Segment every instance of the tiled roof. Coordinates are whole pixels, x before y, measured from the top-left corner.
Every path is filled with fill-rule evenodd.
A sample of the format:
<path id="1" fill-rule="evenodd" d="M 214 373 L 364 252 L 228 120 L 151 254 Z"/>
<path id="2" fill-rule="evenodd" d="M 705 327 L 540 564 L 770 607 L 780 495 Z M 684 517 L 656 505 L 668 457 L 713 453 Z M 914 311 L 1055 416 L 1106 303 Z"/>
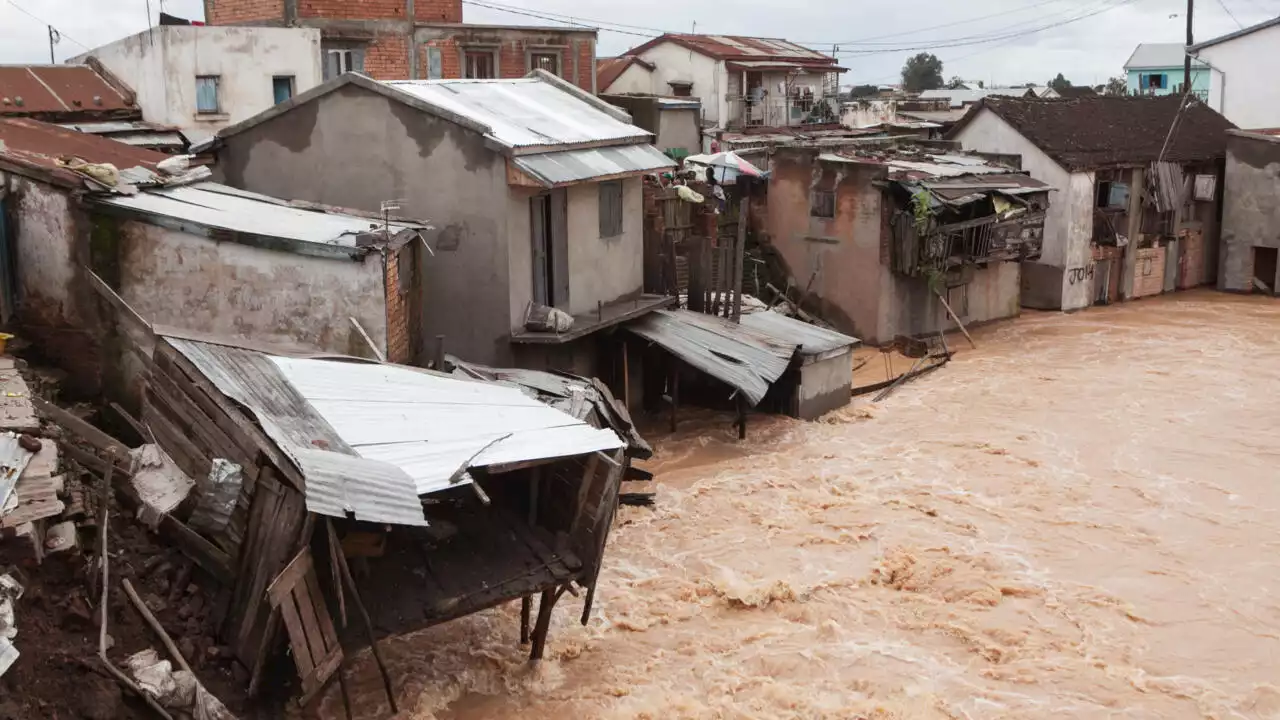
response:
<path id="1" fill-rule="evenodd" d="M 1201 102 L 1192 99 L 1178 116 L 1184 97 L 1169 95 L 1160 97 L 1123 97 L 1099 96 L 1068 99 L 986 98 L 947 134 L 953 140 L 984 108 L 996 114 L 1065 168 L 1075 171 L 1101 167 L 1144 165 L 1159 160 L 1167 136 L 1169 141 L 1162 159 L 1175 162 L 1196 162 L 1226 157 L 1226 131 L 1235 127 L 1231 122 Z"/>
<path id="2" fill-rule="evenodd" d="M 599 92 L 605 92 L 611 84 L 615 81 L 633 64 L 638 64 L 649 70 L 653 70 L 655 66 L 651 63 L 639 58 L 631 56 L 622 56 L 620 57 L 598 59 L 596 63 L 597 81 L 596 86 Z"/>

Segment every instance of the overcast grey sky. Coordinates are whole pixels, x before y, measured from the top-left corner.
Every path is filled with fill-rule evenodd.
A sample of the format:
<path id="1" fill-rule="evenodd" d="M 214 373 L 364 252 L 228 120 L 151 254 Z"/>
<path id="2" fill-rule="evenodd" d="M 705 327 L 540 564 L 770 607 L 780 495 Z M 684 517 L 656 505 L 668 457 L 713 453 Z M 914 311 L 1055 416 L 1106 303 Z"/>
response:
<path id="1" fill-rule="evenodd" d="M 645 40 L 642 35 L 659 30 L 697 32 L 784 37 L 828 52 L 839 42 L 841 64 L 851 70 L 842 79 L 843 84 L 894 82 L 905 58 L 924 49 L 933 52 L 944 61 L 946 75 L 1003 84 L 1046 81 L 1060 71 L 1076 84 L 1097 84 L 1120 72 L 1124 62 L 1138 42 L 1178 42 L 1183 40 L 1185 0 L 917 0 L 907 3 L 861 0 L 734 0 L 716 3 L 659 3 L 649 0 L 474 0 L 479 3 L 526 9 L 531 14 L 564 17 L 586 24 L 611 23 L 613 30 L 601 30 L 598 51 L 600 56 L 616 55 Z M 147 28 L 147 0 L 0 0 L 0 64 L 48 62 L 47 21 L 60 30 L 63 38 L 54 50 L 58 61 Z M 1207 39 L 1280 15 L 1280 0 L 1196 0 L 1196 38 Z M 468 4 L 464 11 L 467 22 L 506 24 L 553 24 L 546 19 Z M 166 12 L 195 19 L 202 18 L 202 0 L 163 0 Z M 163 1 L 150 0 L 153 18 Z"/>

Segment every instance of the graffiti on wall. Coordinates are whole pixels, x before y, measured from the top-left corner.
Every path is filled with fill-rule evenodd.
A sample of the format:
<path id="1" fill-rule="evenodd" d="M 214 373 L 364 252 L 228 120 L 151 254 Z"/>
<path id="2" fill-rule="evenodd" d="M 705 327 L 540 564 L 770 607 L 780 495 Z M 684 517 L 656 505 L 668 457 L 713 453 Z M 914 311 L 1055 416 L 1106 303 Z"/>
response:
<path id="1" fill-rule="evenodd" d="M 1075 285 L 1093 279 L 1095 272 L 1095 264 L 1091 263 L 1086 266 L 1076 267 L 1067 269 L 1067 274 L 1069 285 Z"/>

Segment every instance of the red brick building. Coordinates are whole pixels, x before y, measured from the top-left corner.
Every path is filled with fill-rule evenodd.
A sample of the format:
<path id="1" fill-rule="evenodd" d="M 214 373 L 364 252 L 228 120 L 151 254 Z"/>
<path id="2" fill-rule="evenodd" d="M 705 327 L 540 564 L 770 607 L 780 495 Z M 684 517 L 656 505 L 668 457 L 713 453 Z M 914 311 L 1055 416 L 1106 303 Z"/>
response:
<path id="1" fill-rule="evenodd" d="M 321 29 L 325 79 L 350 71 L 362 72 L 378 80 L 486 78 L 517 78 L 536 68 L 548 70 L 594 94 L 596 30 L 579 28 L 503 26 L 463 24 L 462 0 L 205 0 L 205 17 L 209 25 L 252 25 L 309 27 Z"/>

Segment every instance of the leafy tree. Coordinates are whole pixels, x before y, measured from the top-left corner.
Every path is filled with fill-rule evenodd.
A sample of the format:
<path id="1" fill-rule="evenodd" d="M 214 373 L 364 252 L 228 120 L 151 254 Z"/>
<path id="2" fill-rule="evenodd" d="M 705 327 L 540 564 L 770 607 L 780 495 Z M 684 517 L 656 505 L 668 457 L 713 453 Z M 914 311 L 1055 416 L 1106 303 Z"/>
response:
<path id="1" fill-rule="evenodd" d="M 1100 93 L 1110 96 L 1123 96 L 1128 94 L 1127 79 L 1125 76 L 1110 77 L 1105 86 L 1099 89 Z"/>
<path id="2" fill-rule="evenodd" d="M 967 89 L 966 83 L 960 76 L 954 76 L 947 82 L 947 88 L 952 90 L 961 89 Z"/>
<path id="3" fill-rule="evenodd" d="M 1048 86 L 1056 90 L 1060 90 L 1072 87 L 1072 83 L 1064 77 L 1063 73 L 1058 73 L 1055 78 L 1048 82 Z"/>
<path id="4" fill-rule="evenodd" d="M 879 94 L 879 89 L 877 85 L 857 85 L 852 88 L 850 92 L 851 98 L 871 97 Z"/>
<path id="5" fill-rule="evenodd" d="M 984 81 L 980 80 L 976 83 L 979 89 L 984 89 L 985 87 Z"/>
<path id="6" fill-rule="evenodd" d="M 942 88 L 944 85 L 942 61 L 933 54 L 922 52 L 908 59 L 901 70 L 904 91 L 917 93 L 926 90 Z"/>

